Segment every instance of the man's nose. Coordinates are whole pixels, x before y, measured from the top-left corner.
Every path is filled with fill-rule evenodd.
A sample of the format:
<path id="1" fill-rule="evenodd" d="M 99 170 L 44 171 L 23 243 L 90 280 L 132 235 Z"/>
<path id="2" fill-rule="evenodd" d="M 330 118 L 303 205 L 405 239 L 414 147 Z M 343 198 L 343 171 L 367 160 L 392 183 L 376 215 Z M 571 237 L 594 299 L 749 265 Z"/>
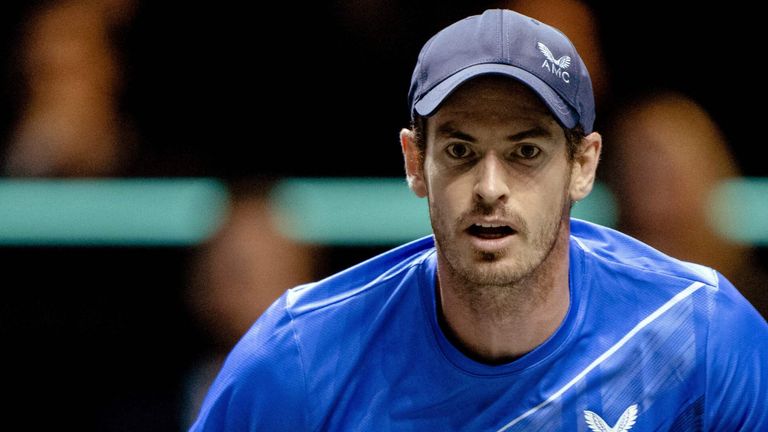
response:
<path id="1" fill-rule="evenodd" d="M 507 175 L 503 161 L 499 159 L 497 155 L 490 153 L 483 157 L 476 167 L 477 170 L 474 191 L 475 199 L 484 204 L 489 205 L 495 205 L 499 202 L 503 203 L 507 201 L 509 194 L 509 190 L 507 182 Z"/>

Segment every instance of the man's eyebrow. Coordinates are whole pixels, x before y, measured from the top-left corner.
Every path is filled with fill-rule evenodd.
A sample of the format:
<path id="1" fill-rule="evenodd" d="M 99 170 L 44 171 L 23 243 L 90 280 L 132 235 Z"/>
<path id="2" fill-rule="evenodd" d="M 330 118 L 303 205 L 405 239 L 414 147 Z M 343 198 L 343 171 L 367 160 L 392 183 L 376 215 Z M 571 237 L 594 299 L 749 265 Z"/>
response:
<path id="1" fill-rule="evenodd" d="M 520 141 L 531 138 L 552 138 L 552 133 L 548 130 L 539 126 L 534 127 L 534 128 L 527 130 L 508 136 L 506 140 L 513 141 Z"/>
<path id="2" fill-rule="evenodd" d="M 439 126 L 436 131 L 438 137 L 445 138 L 455 138 L 471 142 L 475 142 L 476 140 L 473 136 L 461 131 L 456 127 L 454 122 L 449 121 Z M 536 127 L 507 136 L 507 140 L 515 142 L 531 138 L 551 138 L 552 134 L 549 130 L 540 126 L 534 126 Z"/>
<path id="3" fill-rule="evenodd" d="M 454 125 L 454 123 L 450 121 L 439 126 L 436 131 L 438 137 L 447 138 L 456 138 L 462 140 L 471 142 L 475 142 L 476 140 L 474 137 L 464 132 L 458 130 Z"/>

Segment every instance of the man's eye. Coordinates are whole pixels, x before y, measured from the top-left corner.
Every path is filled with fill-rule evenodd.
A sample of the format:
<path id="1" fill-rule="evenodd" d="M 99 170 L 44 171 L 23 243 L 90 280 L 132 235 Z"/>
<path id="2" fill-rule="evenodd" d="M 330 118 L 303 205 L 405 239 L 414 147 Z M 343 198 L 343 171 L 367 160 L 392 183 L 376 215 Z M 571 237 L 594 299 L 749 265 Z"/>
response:
<path id="1" fill-rule="evenodd" d="M 450 145 L 446 148 L 446 152 L 452 157 L 458 159 L 465 158 L 469 156 L 471 152 L 468 146 L 464 144 L 459 143 L 455 143 Z"/>
<path id="2" fill-rule="evenodd" d="M 527 159 L 532 159 L 536 157 L 541 153 L 541 149 L 535 146 L 531 145 L 521 145 L 513 152 L 515 156 L 520 158 Z"/>

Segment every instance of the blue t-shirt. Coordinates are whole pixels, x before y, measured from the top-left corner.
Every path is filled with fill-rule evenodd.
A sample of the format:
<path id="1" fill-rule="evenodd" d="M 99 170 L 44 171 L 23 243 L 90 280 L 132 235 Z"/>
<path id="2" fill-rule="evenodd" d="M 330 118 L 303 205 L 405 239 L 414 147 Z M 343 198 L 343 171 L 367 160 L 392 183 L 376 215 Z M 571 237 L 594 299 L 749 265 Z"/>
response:
<path id="1" fill-rule="evenodd" d="M 233 350 L 206 398 L 193 431 L 630 431 L 768 431 L 768 324 L 723 276 L 708 268 L 675 260 L 619 232 L 575 219 L 571 221 L 569 286 L 571 306 L 562 324 L 542 345 L 511 363 L 493 366 L 469 359 L 446 338 L 436 318 L 436 254 L 431 236 L 392 250 L 324 280 L 289 290 L 259 319 Z"/>

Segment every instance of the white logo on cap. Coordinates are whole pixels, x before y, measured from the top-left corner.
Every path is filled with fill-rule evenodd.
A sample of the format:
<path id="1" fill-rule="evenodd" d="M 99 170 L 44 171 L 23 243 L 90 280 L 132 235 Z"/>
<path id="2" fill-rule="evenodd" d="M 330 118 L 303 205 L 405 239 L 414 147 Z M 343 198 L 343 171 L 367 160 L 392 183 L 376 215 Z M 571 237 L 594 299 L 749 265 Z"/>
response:
<path id="1" fill-rule="evenodd" d="M 545 57 L 545 59 L 541 67 L 546 69 L 556 76 L 562 79 L 566 83 L 570 83 L 570 74 L 564 70 L 571 65 L 571 56 L 565 55 L 557 59 L 555 59 L 551 51 L 547 46 L 540 42 L 537 43 L 538 48 Z"/>

